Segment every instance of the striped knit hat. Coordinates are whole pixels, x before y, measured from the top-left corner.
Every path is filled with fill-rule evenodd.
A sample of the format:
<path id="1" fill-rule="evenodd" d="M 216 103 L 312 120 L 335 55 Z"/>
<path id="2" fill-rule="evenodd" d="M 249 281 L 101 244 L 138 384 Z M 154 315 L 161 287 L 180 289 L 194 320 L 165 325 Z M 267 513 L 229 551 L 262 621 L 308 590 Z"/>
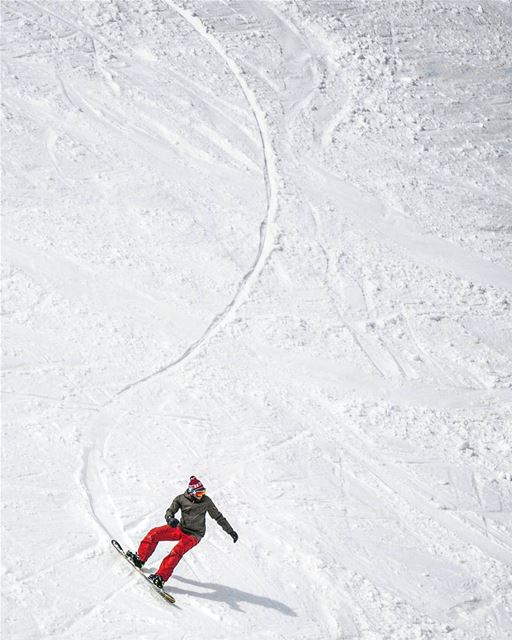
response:
<path id="1" fill-rule="evenodd" d="M 189 494 L 193 494 L 198 493 L 196 492 L 207 491 L 206 490 L 202 483 L 195 476 L 191 476 L 187 490 L 188 495 Z"/>

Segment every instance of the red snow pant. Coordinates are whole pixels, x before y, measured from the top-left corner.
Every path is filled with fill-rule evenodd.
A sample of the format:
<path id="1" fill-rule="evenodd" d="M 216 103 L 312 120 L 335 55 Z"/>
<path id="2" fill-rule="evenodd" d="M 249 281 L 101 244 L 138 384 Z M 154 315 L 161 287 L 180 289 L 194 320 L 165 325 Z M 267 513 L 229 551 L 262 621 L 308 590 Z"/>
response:
<path id="1" fill-rule="evenodd" d="M 148 558 L 152 555 L 158 543 L 162 541 L 180 541 L 173 548 L 169 554 L 163 559 L 157 572 L 164 582 L 168 580 L 172 573 L 184 554 L 199 543 L 200 539 L 192 535 L 185 533 L 178 527 L 170 527 L 169 524 L 151 529 L 141 542 L 138 549 L 138 554 L 142 561 L 146 562 Z"/>

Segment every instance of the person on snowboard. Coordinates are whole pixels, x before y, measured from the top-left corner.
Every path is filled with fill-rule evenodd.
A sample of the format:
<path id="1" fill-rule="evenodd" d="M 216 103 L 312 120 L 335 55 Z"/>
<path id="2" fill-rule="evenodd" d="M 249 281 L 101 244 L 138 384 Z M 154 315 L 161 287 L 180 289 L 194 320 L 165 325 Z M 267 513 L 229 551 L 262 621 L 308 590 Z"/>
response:
<path id="1" fill-rule="evenodd" d="M 126 556 L 136 567 L 141 568 L 153 553 L 158 543 L 162 541 L 178 541 L 167 556 L 163 559 L 157 572 L 147 577 L 159 588 L 163 588 L 163 584 L 169 579 L 183 555 L 199 543 L 205 534 L 206 526 L 205 520 L 207 512 L 236 543 L 238 539 L 238 535 L 210 498 L 206 495 L 206 490 L 203 485 L 195 476 L 191 476 L 188 487 L 185 493 L 177 496 L 167 510 L 165 515 L 166 525 L 151 529 L 142 540 L 136 553 L 127 550 Z M 174 515 L 181 509 L 181 517 L 180 522 Z"/>

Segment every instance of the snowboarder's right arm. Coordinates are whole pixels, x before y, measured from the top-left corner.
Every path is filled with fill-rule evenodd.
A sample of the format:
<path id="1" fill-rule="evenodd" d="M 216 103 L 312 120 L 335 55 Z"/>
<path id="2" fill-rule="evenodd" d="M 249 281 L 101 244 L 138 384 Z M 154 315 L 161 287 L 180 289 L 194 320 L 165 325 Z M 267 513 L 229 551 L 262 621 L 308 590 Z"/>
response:
<path id="1" fill-rule="evenodd" d="M 176 512 L 180 509 L 179 496 L 177 496 L 167 510 L 165 515 L 165 519 L 168 525 L 172 527 L 176 527 L 179 523 L 179 522 L 175 517 Z"/>

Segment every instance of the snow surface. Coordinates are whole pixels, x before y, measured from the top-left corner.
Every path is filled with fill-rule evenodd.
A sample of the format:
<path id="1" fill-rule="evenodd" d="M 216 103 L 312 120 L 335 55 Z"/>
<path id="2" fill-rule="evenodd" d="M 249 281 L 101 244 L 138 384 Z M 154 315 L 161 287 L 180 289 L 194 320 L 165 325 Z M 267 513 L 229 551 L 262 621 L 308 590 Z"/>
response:
<path id="1" fill-rule="evenodd" d="M 512 126 L 512 8 L 509 0 L 197 0 L 6 0 L 2 3 L 3 77 L 3 519 L 2 628 L 4 639 L 182 639 L 186 640 L 489 639 L 512 638 L 512 250 Z M 196 473 L 241 537 L 236 545 L 210 520 L 205 540 L 184 558 L 168 585 L 178 600 L 176 608 L 160 602 L 109 546 L 111 536 L 132 549 L 149 528 L 163 523 L 164 510 Z M 155 568 L 169 546 L 162 543 L 149 564 Z"/>

